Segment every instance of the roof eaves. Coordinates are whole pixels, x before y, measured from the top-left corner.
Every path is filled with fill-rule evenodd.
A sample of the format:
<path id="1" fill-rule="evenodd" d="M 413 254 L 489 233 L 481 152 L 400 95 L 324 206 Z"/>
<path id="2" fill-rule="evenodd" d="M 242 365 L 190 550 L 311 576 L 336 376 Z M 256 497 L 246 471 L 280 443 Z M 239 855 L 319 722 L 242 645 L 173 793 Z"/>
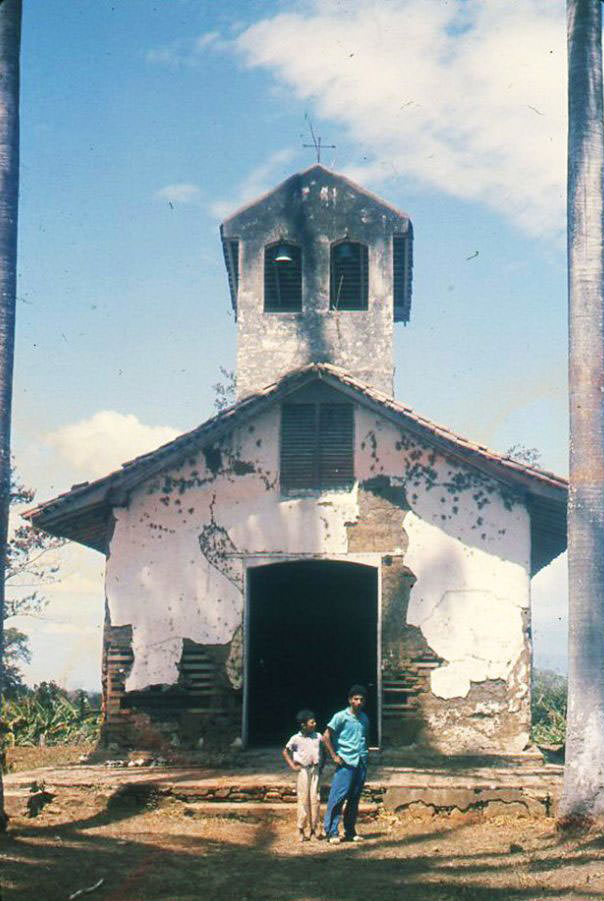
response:
<path id="1" fill-rule="evenodd" d="M 423 436 L 427 433 L 449 454 L 462 457 L 468 463 L 468 455 L 475 458 L 475 465 L 479 468 L 488 467 L 491 475 L 501 480 L 504 472 L 509 477 L 551 486 L 557 497 L 560 492 L 566 493 L 568 489 L 567 480 L 551 472 L 526 465 L 494 451 L 483 445 L 472 442 L 455 433 L 446 427 L 438 424 L 416 413 L 409 407 L 378 391 L 365 385 L 347 374 L 328 364 L 321 364 L 327 375 L 332 375 L 340 383 L 345 382 L 356 392 L 361 392 L 381 413 L 386 407 L 398 420 L 402 415 L 406 424 L 412 429 L 417 426 Z"/>
<path id="2" fill-rule="evenodd" d="M 81 508 L 108 501 L 117 507 L 124 504 L 123 498 L 139 484 L 171 466 L 185 454 L 187 449 L 203 440 L 205 445 L 218 440 L 237 423 L 245 421 L 248 416 L 257 415 L 277 397 L 284 396 L 300 387 L 308 380 L 313 379 L 320 364 L 309 364 L 253 394 L 246 396 L 230 407 L 212 417 L 201 425 L 152 451 L 124 463 L 120 468 L 93 482 L 80 483 L 68 491 L 23 513 L 23 517 L 32 521 L 43 518 L 45 522 L 68 513 L 74 513 Z"/>
<path id="3" fill-rule="evenodd" d="M 401 421 L 411 431 L 437 445 L 443 452 L 489 474 L 497 480 L 522 485 L 530 494 L 538 494 L 558 503 L 566 498 L 568 482 L 553 473 L 532 467 L 496 453 L 483 445 L 476 444 L 416 413 L 409 407 L 351 377 L 338 367 L 327 363 L 313 363 L 289 373 L 283 378 L 244 398 L 199 426 L 155 450 L 124 463 L 121 468 L 92 483 L 84 483 L 22 514 L 28 520 L 49 522 L 91 506 L 102 504 L 123 505 L 128 494 L 139 484 L 171 466 L 185 455 L 188 448 L 217 441 L 234 426 L 259 413 L 278 399 L 288 395 L 316 377 L 347 393 L 356 400 L 360 397 L 371 408 L 400 425 Z"/>

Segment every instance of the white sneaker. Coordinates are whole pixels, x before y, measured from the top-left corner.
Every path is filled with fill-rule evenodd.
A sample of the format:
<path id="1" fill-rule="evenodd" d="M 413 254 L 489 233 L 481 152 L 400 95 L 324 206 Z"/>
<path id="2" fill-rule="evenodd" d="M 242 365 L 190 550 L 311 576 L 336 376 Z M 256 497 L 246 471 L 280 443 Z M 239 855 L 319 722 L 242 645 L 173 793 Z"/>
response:
<path id="1" fill-rule="evenodd" d="M 347 840 L 357 843 L 363 841 L 363 837 L 357 834 L 354 835 Z"/>
<path id="2" fill-rule="evenodd" d="M 341 843 L 342 839 L 338 836 L 331 836 L 328 840 L 330 844 L 337 844 Z"/>

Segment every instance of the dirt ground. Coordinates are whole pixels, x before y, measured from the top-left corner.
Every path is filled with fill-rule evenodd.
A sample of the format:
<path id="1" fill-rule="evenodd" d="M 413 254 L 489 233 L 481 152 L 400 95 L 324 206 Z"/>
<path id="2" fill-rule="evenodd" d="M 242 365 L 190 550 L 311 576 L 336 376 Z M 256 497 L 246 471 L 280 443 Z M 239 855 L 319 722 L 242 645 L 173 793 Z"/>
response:
<path id="1" fill-rule="evenodd" d="M 6 764 L 8 773 L 16 772 L 49 766 L 59 766 L 77 763 L 80 757 L 92 753 L 97 745 L 93 742 L 86 743 L 58 745 L 45 747 L 29 746 L 18 746 L 6 748 Z"/>
<path id="2" fill-rule="evenodd" d="M 65 901 L 79 890 L 102 884 L 81 898 L 85 901 L 277 901 L 429 901 L 523 899 L 604 899 L 604 834 L 596 832 L 572 839 L 559 837 L 553 819 L 480 819 L 477 814 L 440 816 L 418 819 L 377 814 L 358 823 L 365 840 L 358 844 L 297 843 L 292 810 L 231 810 L 228 815 L 215 815 L 203 805 L 123 791 L 103 794 L 93 789 L 77 788 L 56 796 L 33 820 L 24 815 L 24 797 L 6 799 L 11 819 L 8 835 L 0 838 L 1 901 Z"/>

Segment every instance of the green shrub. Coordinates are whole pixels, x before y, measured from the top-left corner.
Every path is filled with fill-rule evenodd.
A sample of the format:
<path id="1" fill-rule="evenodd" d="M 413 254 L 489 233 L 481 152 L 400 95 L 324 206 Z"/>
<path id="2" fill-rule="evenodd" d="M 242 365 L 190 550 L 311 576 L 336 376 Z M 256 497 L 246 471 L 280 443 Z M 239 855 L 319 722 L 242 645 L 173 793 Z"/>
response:
<path id="1" fill-rule="evenodd" d="M 3 725 L 4 741 L 7 745 L 34 746 L 43 741 L 48 745 L 94 741 L 98 737 L 101 717 L 98 707 L 93 707 L 85 691 L 81 691 L 69 694 L 51 682 L 41 684 L 32 690 L 24 692 L 13 698 L 3 699 L 0 711 L 0 719 Z"/>
<path id="2" fill-rule="evenodd" d="M 536 744 L 549 745 L 557 745 L 564 744 L 565 740 L 567 697 L 567 678 L 551 671 L 545 670 L 534 670 L 532 693 L 532 739 Z"/>

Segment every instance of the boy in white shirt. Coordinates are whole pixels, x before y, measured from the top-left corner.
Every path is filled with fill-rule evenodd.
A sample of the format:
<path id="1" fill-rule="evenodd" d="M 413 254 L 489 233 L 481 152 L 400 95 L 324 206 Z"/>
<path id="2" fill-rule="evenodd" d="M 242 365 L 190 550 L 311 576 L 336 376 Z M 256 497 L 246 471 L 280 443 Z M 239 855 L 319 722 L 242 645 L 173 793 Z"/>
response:
<path id="1" fill-rule="evenodd" d="M 311 710 L 305 709 L 298 712 L 296 719 L 299 724 L 299 731 L 291 736 L 282 751 L 282 755 L 290 768 L 297 773 L 297 825 L 300 842 L 307 841 L 312 837 L 321 839 L 319 809 L 320 802 L 319 793 L 320 774 L 323 768 L 324 756 L 322 737 L 316 730 L 316 718 Z M 306 837 L 304 829 L 309 824 L 310 834 Z"/>

